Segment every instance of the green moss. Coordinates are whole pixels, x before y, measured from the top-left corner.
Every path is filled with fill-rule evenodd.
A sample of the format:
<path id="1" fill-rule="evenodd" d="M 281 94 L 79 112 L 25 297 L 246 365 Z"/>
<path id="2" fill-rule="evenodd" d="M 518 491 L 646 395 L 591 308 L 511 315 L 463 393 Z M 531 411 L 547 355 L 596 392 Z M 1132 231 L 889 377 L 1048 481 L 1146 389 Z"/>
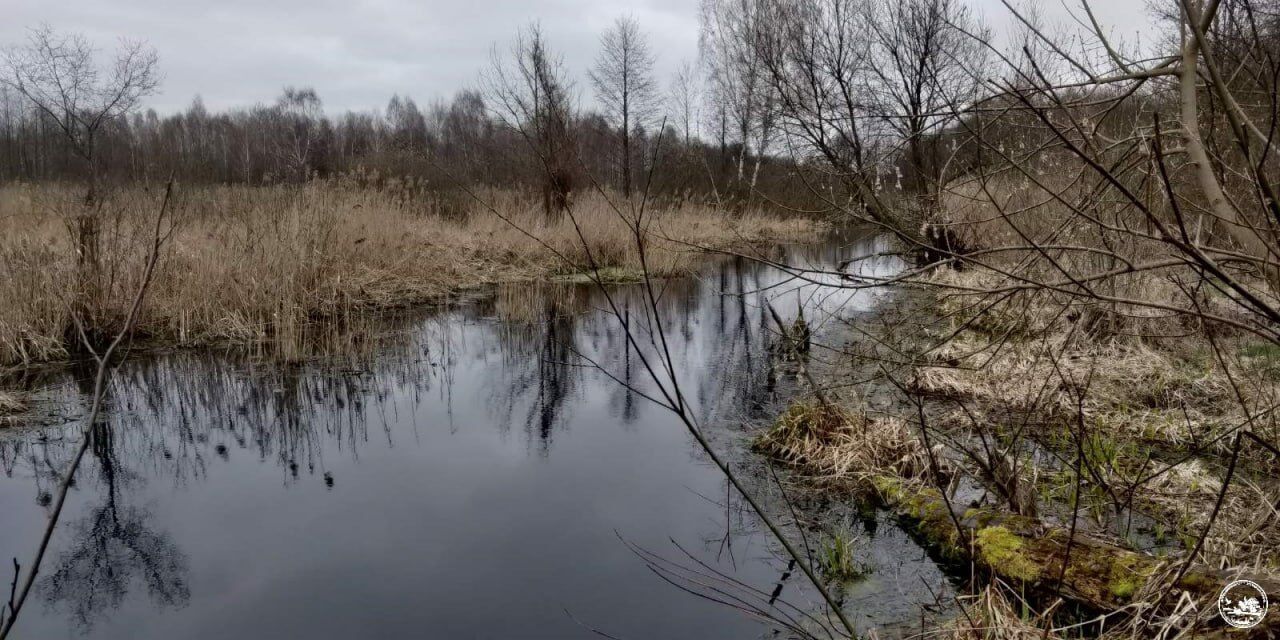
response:
<path id="1" fill-rule="evenodd" d="M 604 266 L 594 272 L 590 271 L 558 275 L 553 277 L 553 281 L 580 284 L 593 284 L 597 279 L 604 284 L 618 284 L 642 282 L 644 278 L 644 272 L 638 269 L 614 266 Z"/>
<path id="2" fill-rule="evenodd" d="M 1001 575 L 1029 582 L 1039 579 L 1040 569 L 1038 564 L 1026 556 L 1023 550 L 1023 540 L 1002 526 L 991 526 L 978 530 L 975 541 L 980 556 L 987 566 Z"/>
<path id="3" fill-rule="evenodd" d="M 871 482 L 884 501 L 892 505 L 897 503 L 902 498 L 902 483 L 899 479 L 887 476 L 875 476 Z"/>
<path id="4" fill-rule="evenodd" d="M 930 543 L 949 555 L 957 555 L 962 551 L 956 547 L 958 538 L 956 529 L 937 490 L 912 486 L 897 478 L 885 476 L 878 476 L 871 479 L 871 483 L 884 503 L 899 515 L 913 521 L 913 525 Z"/>
<path id="5" fill-rule="evenodd" d="M 1217 581 L 1203 574 L 1193 573 L 1188 573 L 1179 581 L 1179 586 L 1194 593 L 1206 593 L 1211 592 L 1220 586 Z"/>
<path id="6" fill-rule="evenodd" d="M 921 493 L 918 493 L 911 496 L 906 502 L 906 508 L 910 516 L 923 521 L 928 520 L 940 510 L 937 504 Z"/>
<path id="7" fill-rule="evenodd" d="M 1112 595 L 1121 600 L 1127 600 L 1131 598 L 1136 591 L 1138 586 L 1137 582 L 1132 579 L 1123 579 L 1119 580 L 1114 580 L 1109 584 L 1109 589 Z"/>
<path id="8" fill-rule="evenodd" d="M 1153 571 L 1153 566 L 1143 561 L 1141 557 L 1135 554 L 1122 554 L 1112 559 L 1109 572 L 1108 589 L 1113 596 L 1121 601 L 1127 602 L 1137 591 Z"/>

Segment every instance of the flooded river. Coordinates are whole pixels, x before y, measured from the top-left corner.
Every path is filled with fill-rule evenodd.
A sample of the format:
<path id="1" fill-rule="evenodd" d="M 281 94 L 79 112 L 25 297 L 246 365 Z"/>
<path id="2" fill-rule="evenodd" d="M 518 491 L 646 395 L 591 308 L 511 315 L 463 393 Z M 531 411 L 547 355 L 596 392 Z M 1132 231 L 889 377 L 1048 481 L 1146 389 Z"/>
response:
<path id="1" fill-rule="evenodd" d="M 589 286 L 524 284 L 350 337 L 331 355 L 288 366 L 242 353 L 195 351 L 133 357 L 112 380 L 104 418 L 68 501 L 35 590 L 14 631 L 17 638 L 203 639 L 224 638 L 589 638 L 593 637 L 714 639 L 771 637 L 769 624 L 671 585 L 646 562 L 646 554 L 721 571 L 748 586 L 814 608 L 817 601 L 710 463 L 674 415 L 642 397 L 655 391 L 639 357 L 653 357 L 640 285 L 613 286 L 610 297 L 640 336 L 640 354 L 625 344 L 622 321 L 604 310 L 609 300 Z M 760 424 L 776 412 L 795 384 L 775 371 L 768 353 L 772 324 L 763 303 L 768 298 L 787 317 L 818 304 L 850 318 L 875 311 L 875 295 L 804 286 L 769 268 L 745 260 L 716 260 L 699 277 L 660 282 L 658 312 L 683 393 L 712 440 L 736 461 L 747 457 L 744 424 Z M 64 372 L 42 384 L 40 422 L 0 432 L 0 576 L 8 586 L 10 556 L 25 564 L 35 550 L 57 481 L 79 439 L 90 383 Z M 896 526 L 873 519 L 862 533 L 872 575 L 845 590 L 845 607 L 863 627 L 916 621 L 922 587 L 945 592 L 946 579 Z M 884 248 L 871 237 L 785 250 L 788 260 L 822 269 Z M 888 274 L 896 265 L 885 257 L 863 267 Z"/>

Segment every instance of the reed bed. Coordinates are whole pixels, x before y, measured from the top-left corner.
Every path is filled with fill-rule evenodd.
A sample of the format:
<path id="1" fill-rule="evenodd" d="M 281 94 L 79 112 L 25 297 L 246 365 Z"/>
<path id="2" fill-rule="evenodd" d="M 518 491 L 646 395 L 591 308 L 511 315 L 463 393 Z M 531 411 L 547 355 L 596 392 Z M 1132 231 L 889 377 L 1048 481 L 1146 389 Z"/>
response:
<path id="1" fill-rule="evenodd" d="M 439 300 L 461 290 L 496 282 L 533 281 L 584 270 L 590 259 L 614 272 L 638 272 L 641 265 L 632 231 L 603 194 L 581 194 L 569 214 L 548 220 L 535 200 L 510 191 L 487 190 L 467 208 L 429 198 L 406 197 L 403 188 L 361 186 L 352 180 L 334 179 L 298 185 L 177 187 L 172 210 L 174 225 L 137 328 L 138 334 L 160 343 L 186 345 L 226 341 L 276 344 L 285 352 L 315 331 L 360 313 Z M 67 223 L 80 205 L 81 189 L 74 185 L 16 185 L 0 188 L 0 332 L 0 367 L 65 358 L 76 258 Z M 820 223 L 759 213 L 733 214 L 709 206 L 691 205 L 651 210 L 644 228 L 650 274 L 664 276 L 686 273 L 696 265 L 700 248 L 728 249 L 756 243 L 809 240 L 821 231 Z M 101 294 L 94 299 L 93 320 L 108 325 L 123 314 L 139 281 L 161 190 L 136 186 L 111 191 L 102 207 Z"/>

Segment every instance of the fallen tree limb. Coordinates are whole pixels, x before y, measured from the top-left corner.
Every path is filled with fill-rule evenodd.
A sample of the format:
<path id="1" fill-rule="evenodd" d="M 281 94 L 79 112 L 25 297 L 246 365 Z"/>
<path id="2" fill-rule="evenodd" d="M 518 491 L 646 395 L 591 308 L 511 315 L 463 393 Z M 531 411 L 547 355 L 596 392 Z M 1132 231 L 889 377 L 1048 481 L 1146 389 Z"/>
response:
<path id="1" fill-rule="evenodd" d="M 879 496 L 890 509 L 908 521 L 927 544 L 946 554 L 971 560 L 980 568 L 1011 583 L 1052 592 L 1057 589 L 1058 576 L 1062 575 L 1061 594 L 1064 598 L 1100 612 L 1113 611 L 1132 603 L 1146 581 L 1167 568 L 1170 561 L 1120 547 L 1076 532 L 1068 553 L 1068 530 L 1030 517 L 1013 515 L 985 508 L 970 508 L 950 515 L 946 502 L 935 488 L 920 486 L 882 475 L 872 480 Z M 1194 599 L 1212 603 L 1227 584 L 1236 579 L 1249 579 L 1271 594 L 1280 594 L 1280 580 L 1264 575 L 1244 575 L 1193 564 L 1175 585 Z M 1270 637 L 1280 631 L 1280 614 L 1275 606 L 1247 637 Z M 963 533 L 957 531 L 957 521 Z"/>

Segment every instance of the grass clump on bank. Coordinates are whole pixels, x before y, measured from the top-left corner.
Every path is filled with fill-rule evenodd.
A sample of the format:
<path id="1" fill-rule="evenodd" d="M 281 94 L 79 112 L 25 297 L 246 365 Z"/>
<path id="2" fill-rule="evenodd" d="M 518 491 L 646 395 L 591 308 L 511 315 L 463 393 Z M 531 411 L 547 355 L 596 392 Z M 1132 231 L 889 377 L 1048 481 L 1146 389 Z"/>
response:
<path id="1" fill-rule="evenodd" d="M 997 583 L 985 586 L 974 595 L 957 596 L 964 612 L 942 628 L 934 631 L 930 636 L 941 640 L 1059 640 L 1065 636 L 1049 631 L 1052 621 L 1047 621 L 1041 616 L 1030 616 L 1020 596 L 1005 585 Z"/>
<path id="2" fill-rule="evenodd" d="M 866 385 L 868 367 L 885 372 L 861 396 L 880 400 L 875 383 L 906 401 L 867 415 L 865 407 L 801 402 L 788 408 L 755 442 L 756 450 L 788 462 L 819 481 L 813 488 L 873 485 L 883 504 L 942 556 L 980 569 L 975 576 L 1010 587 L 989 593 L 979 612 L 1001 619 L 1012 609 L 1033 622 L 999 637 L 1055 637 L 1044 631 L 1056 624 L 1030 612 L 1057 606 L 1039 596 L 1056 597 L 1061 575 L 1067 599 L 1090 614 L 1117 614 L 1146 607 L 1164 616 L 1174 599 L 1209 607 L 1222 585 L 1217 578 L 1222 568 L 1271 585 L 1280 563 L 1273 541 L 1280 536 L 1275 475 L 1280 461 L 1263 446 L 1246 439 L 1231 484 L 1222 492 L 1234 434 L 1244 427 L 1266 443 L 1280 443 L 1274 406 L 1280 406 L 1275 347 L 1244 331 L 1205 326 L 1199 319 L 1116 304 L 1111 306 L 1028 290 L 1002 295 L 1016 285 L 997 272 L 974 268 L 963 271 L 938 270 L 922 277 L 922 288 L 901 297 L 903 309 L 885 309 L 884 330 L 868 322 L 870 338 L 823 361 L 830 389 Z M 1171 306 L 1181 292 L 1155 280 L 1128 282 L 1150 298 L 1167 295 Z M 970 610 L 971 621 L 956 620 L 956 638 L 992 637 L 967 622 L 981 619 Z M 903 437 L 911 442 L 917 464 L 895 466 Z M 1188 567 L 1169 600 L 1157 602 L 1184 561 Z M 947 483 L 928 476 L 929 454 L 946 468 Z M 1212 312 L 1230 319 L 1231 309 L 1219 305 Z M 935 446 L 931 453 L 922 446 L 924 432 Z"/>
<path id="3" fill-rule="evenodd" d="M 861 413 L 854 413 L 835 404 L 812 401 L 800 401 L 791 405 L 770 428 L 757 436 L 752 445 L 757 451 L 788 463 L 816 479 L 861 484 L 876 476 L 891 475 L 908 478 L 922 477 L 929 467 L 928 453 L 902 420 L 889 417 L 870 417 Z"/>
<path id="4" fill-rule="evenodd" d="M 172 212 L 177 227 L 165 248 L 136 331 L 158 342 L 185 345 L 224 341 L 273 344 L 283 353 L 319 331 L 321 325 L 339 323 L 362 312 L 438 300 L 451 293 L 489 283 L 539 280 L 588 270 L 588 253 L 605 272 L 625 280 L 641 270 L 633 234 L 602 195 L 581 193 L 569 215 L 548 220 L 536 200 L 511 191 L 489 191 L 479 195 L 507 221 L 478 204 L 444 206 L 435 198 L 415 197 L 400 188 L 363 186 L 353 179 L 331 179 L 299 185 L 177 187 Z M 70 323 L 68 294 L 76 277 L 76 256 L 65 221 L 77 213 L 82 192 L 76 185 L 18 185 L 0 189 L 0 297 L 0 366 L 55 360 L 67 356 L 63 335 Z M 649 272 L 656 277 L 689 273 L 699 260 L 692 246 L 728 249 L 758 243 L 810 240 L 822 231 L 819 223 L 756 212 L 734 214 L 702 204 L 652 210 L 645 230 Z M 138 282 L 159 198 L 155 190 L 129 186 L 109 193 L 102 208 L 102 293 L 93 301 L 95 322 L 108 324 L 122 317 Z"/>
<path id="5" fill-rule="evenodd" d="M 846 583 L 858 580 L 866 576 L 870 569 L 867 565 L 856 558 L 856 554 L 858 539 L 851 531 L 846 528 L 830 534 L 823 544 L 818 555 L 818 563 L 824 575 L 828 580 L 839 583 Z"/>

